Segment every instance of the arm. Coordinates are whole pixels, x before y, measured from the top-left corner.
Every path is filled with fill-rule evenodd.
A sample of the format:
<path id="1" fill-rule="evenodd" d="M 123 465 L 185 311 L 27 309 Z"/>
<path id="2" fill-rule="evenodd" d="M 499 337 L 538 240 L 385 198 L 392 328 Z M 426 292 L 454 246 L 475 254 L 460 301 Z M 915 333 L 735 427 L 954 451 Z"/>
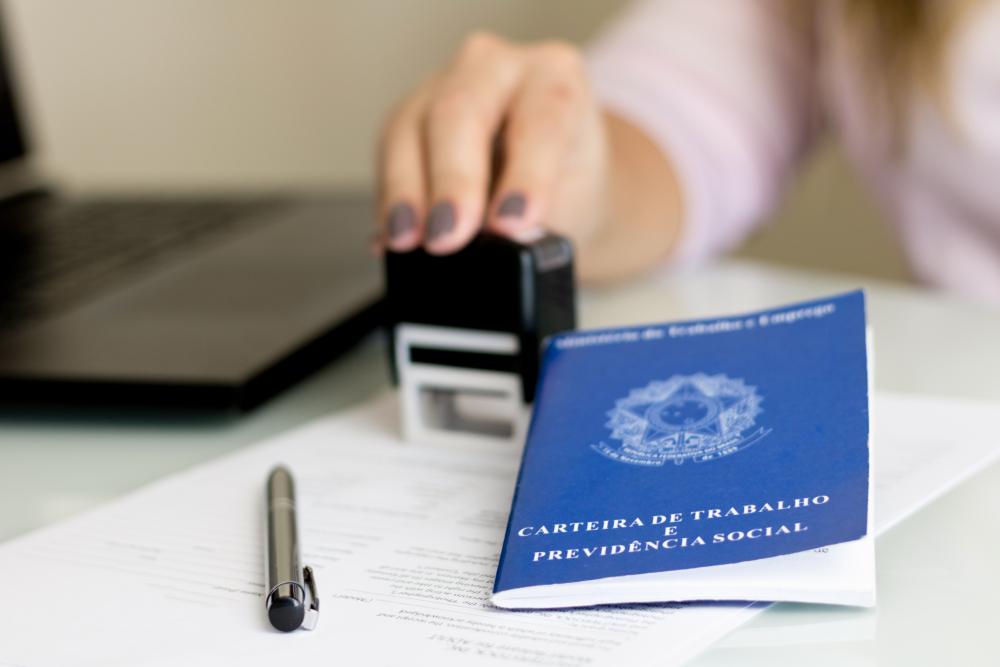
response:
<path id="1" fill-rule="evenodd" d="M 787 0 L 744 0 L 736 2 L 687 2 L 683 0 L 647 0 L 636 3 L 591 46 L 588 53 L 588 73 L 600 106 L 641 130 L 668 160 L 683 202 L 678 237 L 670 255 L 674 263 L 694 263 L 732 248 L 760 223 L 777 203 L 803 152 L 810 143 L 817 125 L 814 89 L 815 74 L 810 12 L 796 14 Z"/>
<path id="2" fill-rule="evenodd" d="M 429 252 L 445 254 L 463 246 L 483 224 L 512 237 L 533 233 L 541 225 L 575 240 L 583 279 L 606 280 L 627 276 L 672 256 L 694 260 L 731 244 L 770 203 L 795 153 L 803 109 L 794 80 L 785 69 L 774 70 L 768 36 L 756 34 L 774 17 L 759 14 L 773 3 L 690 3 L 663 0 L 640 4 L 599 43 L 586 66 L 575 48 L 557 42 L 520 46 L 489 35 L 472 36 L 450 65 L 407 98 L 385 126 L 380 155 L 380 209 L 386 246 L 402 252 L 422 244 Z M 706 65 L 686 78 L 677 76 L 678 67 L 693 60 Z M 732 41 L 732 28 L 749 31 L 750 39 Z M 713 98 L 713 87 L 724 94 Z"/>

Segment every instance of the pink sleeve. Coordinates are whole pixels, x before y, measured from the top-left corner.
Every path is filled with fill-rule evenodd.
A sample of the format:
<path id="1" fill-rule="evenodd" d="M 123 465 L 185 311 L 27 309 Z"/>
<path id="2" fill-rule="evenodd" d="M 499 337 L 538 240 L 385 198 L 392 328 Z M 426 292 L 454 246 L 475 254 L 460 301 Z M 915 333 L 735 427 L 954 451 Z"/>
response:
<path id="1" fill-rule="evenodd" d="M 685 218 L 674 261 L 692 263 L 735 246 L 774 207 L 797 159 L 808 139 L 814 119 L 812 111 L 812 64 L 805 40 L 793 30 L 785 15 L 785 0 L 648 0 L 636 3 L 590 47 L 586 58 L 596 94 L 603 106 L 645 131 L 669 157 L 680 181 L 684 198 Z"/>

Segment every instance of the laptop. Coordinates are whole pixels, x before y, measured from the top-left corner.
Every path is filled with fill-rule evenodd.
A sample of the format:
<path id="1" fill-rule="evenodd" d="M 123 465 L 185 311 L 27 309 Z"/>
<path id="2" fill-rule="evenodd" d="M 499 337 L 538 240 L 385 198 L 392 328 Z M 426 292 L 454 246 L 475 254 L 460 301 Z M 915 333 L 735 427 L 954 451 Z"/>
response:
<path id="1" fill-rule="evenodd" d="M 341 354 L 380 323 L 382 280 L 379 264 L 369 253 L 371 206 L 366 196 L 206 198 L 167 199 L 133 198 L 71 199 L 47 188 L 30 170 L 30 156 L 0 25 L 0 406 L 123 406 L 240 411 L 250 410 Z"/>

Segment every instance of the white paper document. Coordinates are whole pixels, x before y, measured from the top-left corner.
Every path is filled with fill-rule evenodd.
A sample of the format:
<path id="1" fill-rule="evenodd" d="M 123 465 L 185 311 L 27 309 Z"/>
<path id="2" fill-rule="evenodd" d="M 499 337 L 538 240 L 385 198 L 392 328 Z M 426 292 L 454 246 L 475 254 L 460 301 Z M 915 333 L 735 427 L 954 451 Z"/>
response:
<path id="1" fill-rule="evenodd" d="M 685 661 L 763 609 L 764 603 L 635 605 L 564 611 L 505 612 L 488 604 L 520 452 L 482 445 L 416 446 L 399 441 L 396 397 L 388 395 L 370 405 L 316 422 L 261 445 L 161 481 L 84 516 L 28 535 L 0 547 L 0 567 L 5 574 L 5 602 L 0 607 L 0 665 L 27 667 L 51 665 L 269 665 L 294 659 L 317 664 L 374 665 L 673 665 Z M 1000 406 L 882 395 L 875 398 L 874 453 L 876 530 L 883 530 L 998 457 L 1000 444 L 992 437 Z M 269 627 L 263 607 L 263 501 L 265 476 L 274 464 L 286 463 L 296 474 L 303 563 L 314 566 L 322 608 L 316 631 L 281 634 Z"/>

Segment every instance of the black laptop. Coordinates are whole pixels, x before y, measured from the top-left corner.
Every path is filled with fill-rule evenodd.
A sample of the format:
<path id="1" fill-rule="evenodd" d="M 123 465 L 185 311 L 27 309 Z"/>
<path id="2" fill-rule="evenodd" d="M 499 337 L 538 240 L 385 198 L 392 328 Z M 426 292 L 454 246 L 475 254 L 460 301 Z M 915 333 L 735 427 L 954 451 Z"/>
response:
<path id="1" fill-rule="evenodd" d="M 364 196 L 161 199 L 66 199 L 45 188 L 30 170 L 28 144 L 18 117 L 18 102 L 0 35 L 0 407 L 15 405 L 132 406 L 244 411 L 253 408 L 346 350 L 378 324 L 382 285 L 378 264 L 368 251 L 371 209 Z"/>

